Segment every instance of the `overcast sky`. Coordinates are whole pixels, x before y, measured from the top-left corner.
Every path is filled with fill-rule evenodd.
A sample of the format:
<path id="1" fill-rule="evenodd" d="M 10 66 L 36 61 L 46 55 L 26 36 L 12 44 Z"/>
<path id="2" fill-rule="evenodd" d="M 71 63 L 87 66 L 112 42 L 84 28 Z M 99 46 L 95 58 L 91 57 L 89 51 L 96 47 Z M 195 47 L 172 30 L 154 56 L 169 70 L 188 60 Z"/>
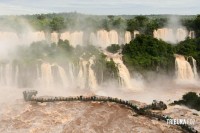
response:
<path id="1" fill-rule="evenodd" d="M 115 15 L 128 14 L 135 15 L 142 14 L 146 15 L 147 14 L 180 14 L 195 15 L 200 13 L 200 0 L 0 0 L 0 15 L 8 15 L 12 14 L 13 15 L 26 14 L 51 13 L 56 12 L 54 13 L 63 12 L 73 12 L 75 11 L 81 13 L 89 14 L 106 15 L 111 14 Z"/>

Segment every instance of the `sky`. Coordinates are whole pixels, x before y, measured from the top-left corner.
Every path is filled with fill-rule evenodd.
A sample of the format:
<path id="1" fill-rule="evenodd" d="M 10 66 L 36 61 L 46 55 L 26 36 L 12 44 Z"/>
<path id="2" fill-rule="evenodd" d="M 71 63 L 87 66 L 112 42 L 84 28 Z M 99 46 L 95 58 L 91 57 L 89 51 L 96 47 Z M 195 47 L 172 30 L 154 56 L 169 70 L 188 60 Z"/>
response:
<path id="1" fill-rule="evenodd" d="M 0 0 L 0 15 L 18 15 L 48 13 L 71 12 L 75 12 L 87 14 L 106 15 L 121 15 L 125 14 L 128 15 L 137 15 L 164 14 L 168 14 L 191 15 L 195 15 L 200 13 L 200 0 Z"/>

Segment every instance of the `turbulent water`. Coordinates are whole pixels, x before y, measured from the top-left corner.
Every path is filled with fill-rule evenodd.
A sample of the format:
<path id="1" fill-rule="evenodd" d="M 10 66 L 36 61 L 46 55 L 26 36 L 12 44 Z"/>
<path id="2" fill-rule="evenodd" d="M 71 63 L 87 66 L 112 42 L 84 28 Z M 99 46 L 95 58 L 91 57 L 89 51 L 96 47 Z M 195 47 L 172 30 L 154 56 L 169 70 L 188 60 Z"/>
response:
<path id="1" fill-rule="evenodd" d="M 132 79 L 129 71 L 125 64 L 124 64 L 122 59 L 122 55 L 118 54 L 120 53 L 113 54 L 108 52 L 109 51 L 104 51 L 104 53 L 107 57 L 107 59 L 108 61 L 113 60 L 118 71 L 118 82 L 121 87 L 124 91 L 130 91 L 128 90 L 135 91 L 141 91 L 143 89 L 142 80 L 143 79 L 138 78 L 138 80 L 137 80 L 133 78 Z"/>
<path id="2" fill-rule="evenodd" d="M 53 103 L 33 104 L 25 103 L 19 100 L 15 106 L 4 106 L 3 111 L 5 111 L 3 116 L 0 117 L 0 132 L 3 133 L 11 132 L 14 133 L 34 133 L 38 132 L 43 133 L 53 133 L 57 132 L 62 133 L 76 132 L 74 133 L 97 132 L 105 133 L 116 132 L 133 132 L 138 133 L 142 132 L 149 133 L 157 133 L 164 132 L 169 133 L 171 132 L 176 133 L 180 133 L 181 131 L 180 129 L 174 126 L 167 125 L 165 122 L 158 122 L 160 121 L 150 119 L 146 117 L 136 115 L 135 113 L 124 107 L 111 103 L 106 103 L 84 102 L 57 102 Z"/>
<path id="3" fill-rule="evenodd" d="M 79 71 L 78 74 L 78 81 L 79 87 L 77 88 L 87 89 L 85 88 L 92 90 L 93 90 L 97 89 L 98 85 L 95 71 L 92 69 L 92 65 L 96 62 L 94 62 L 95 58 L 94 56 L 92 57 L 87 61 L 83 59 L 80 59 L 79 65 L 80 65 Z"/>
<path id="4" fill-rule="evenodd" d="M 118 69 L 119 73 L 118 72 L 119 76 L 120 80 L 119 80 L 121 85 L 124 87 L 131 89 L 132 87 L 131 83 L 131 79 L 129 71 L 125 65 L 124 64 L 122 60 L 122 57 L 120 56 L 116 57 L 114 57 L 112 58 L 116 65 Z"/>
<path id="5" fill-rule="evenodd" d="M 176 57 L 175 62 L 176 72 L 176 76 L 178 80 L 193 80 L 198 79 L 198 77 L 196 65 L 196 60 L 192 57 L 191 56 L 192 60 L 192 62 L 193 68 L 191 65 L 185 58 L 184 56 L 180 55 L 175 55 L 175 59 Z"/>

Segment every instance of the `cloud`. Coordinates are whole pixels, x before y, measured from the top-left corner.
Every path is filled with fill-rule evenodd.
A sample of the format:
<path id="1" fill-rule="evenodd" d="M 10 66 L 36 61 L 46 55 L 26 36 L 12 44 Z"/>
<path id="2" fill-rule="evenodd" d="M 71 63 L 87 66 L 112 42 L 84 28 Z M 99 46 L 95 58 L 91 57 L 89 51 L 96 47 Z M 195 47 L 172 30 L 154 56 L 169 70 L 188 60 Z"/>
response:
<path id="1" fill-rule="evenodd" d="M 1 0 L 0 5 L 0 15 L 9 14 L 29 14 L 55 12 L 70 12 L 75 11 L 83 13 L 94 14 L 196 14 L 200 12 L 200 1 L 198 0 L 103 0 L 99 1 L 95 0 L 44 0 L 33 0 L 35 1 L 29 0 Z"/>

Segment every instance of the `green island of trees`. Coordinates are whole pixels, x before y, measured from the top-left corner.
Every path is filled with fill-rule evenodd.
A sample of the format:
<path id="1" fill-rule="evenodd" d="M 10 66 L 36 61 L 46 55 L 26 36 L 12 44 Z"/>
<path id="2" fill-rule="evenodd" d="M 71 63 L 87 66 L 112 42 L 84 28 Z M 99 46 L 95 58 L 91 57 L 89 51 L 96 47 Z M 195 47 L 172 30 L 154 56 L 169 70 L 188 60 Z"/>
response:
<path id="1" fill-rule="evenodd" d="M 180 105 L 184 105 L 190 108 L 195 109 L 198 111 L 200 111 L 200 96 L 195 93 L 197 92 L 189 92 L 183 95 L 181 100 L 175 101 L 172 103 L 170 104 L 173 105 L 177 105 L 175 104 Z"/>

